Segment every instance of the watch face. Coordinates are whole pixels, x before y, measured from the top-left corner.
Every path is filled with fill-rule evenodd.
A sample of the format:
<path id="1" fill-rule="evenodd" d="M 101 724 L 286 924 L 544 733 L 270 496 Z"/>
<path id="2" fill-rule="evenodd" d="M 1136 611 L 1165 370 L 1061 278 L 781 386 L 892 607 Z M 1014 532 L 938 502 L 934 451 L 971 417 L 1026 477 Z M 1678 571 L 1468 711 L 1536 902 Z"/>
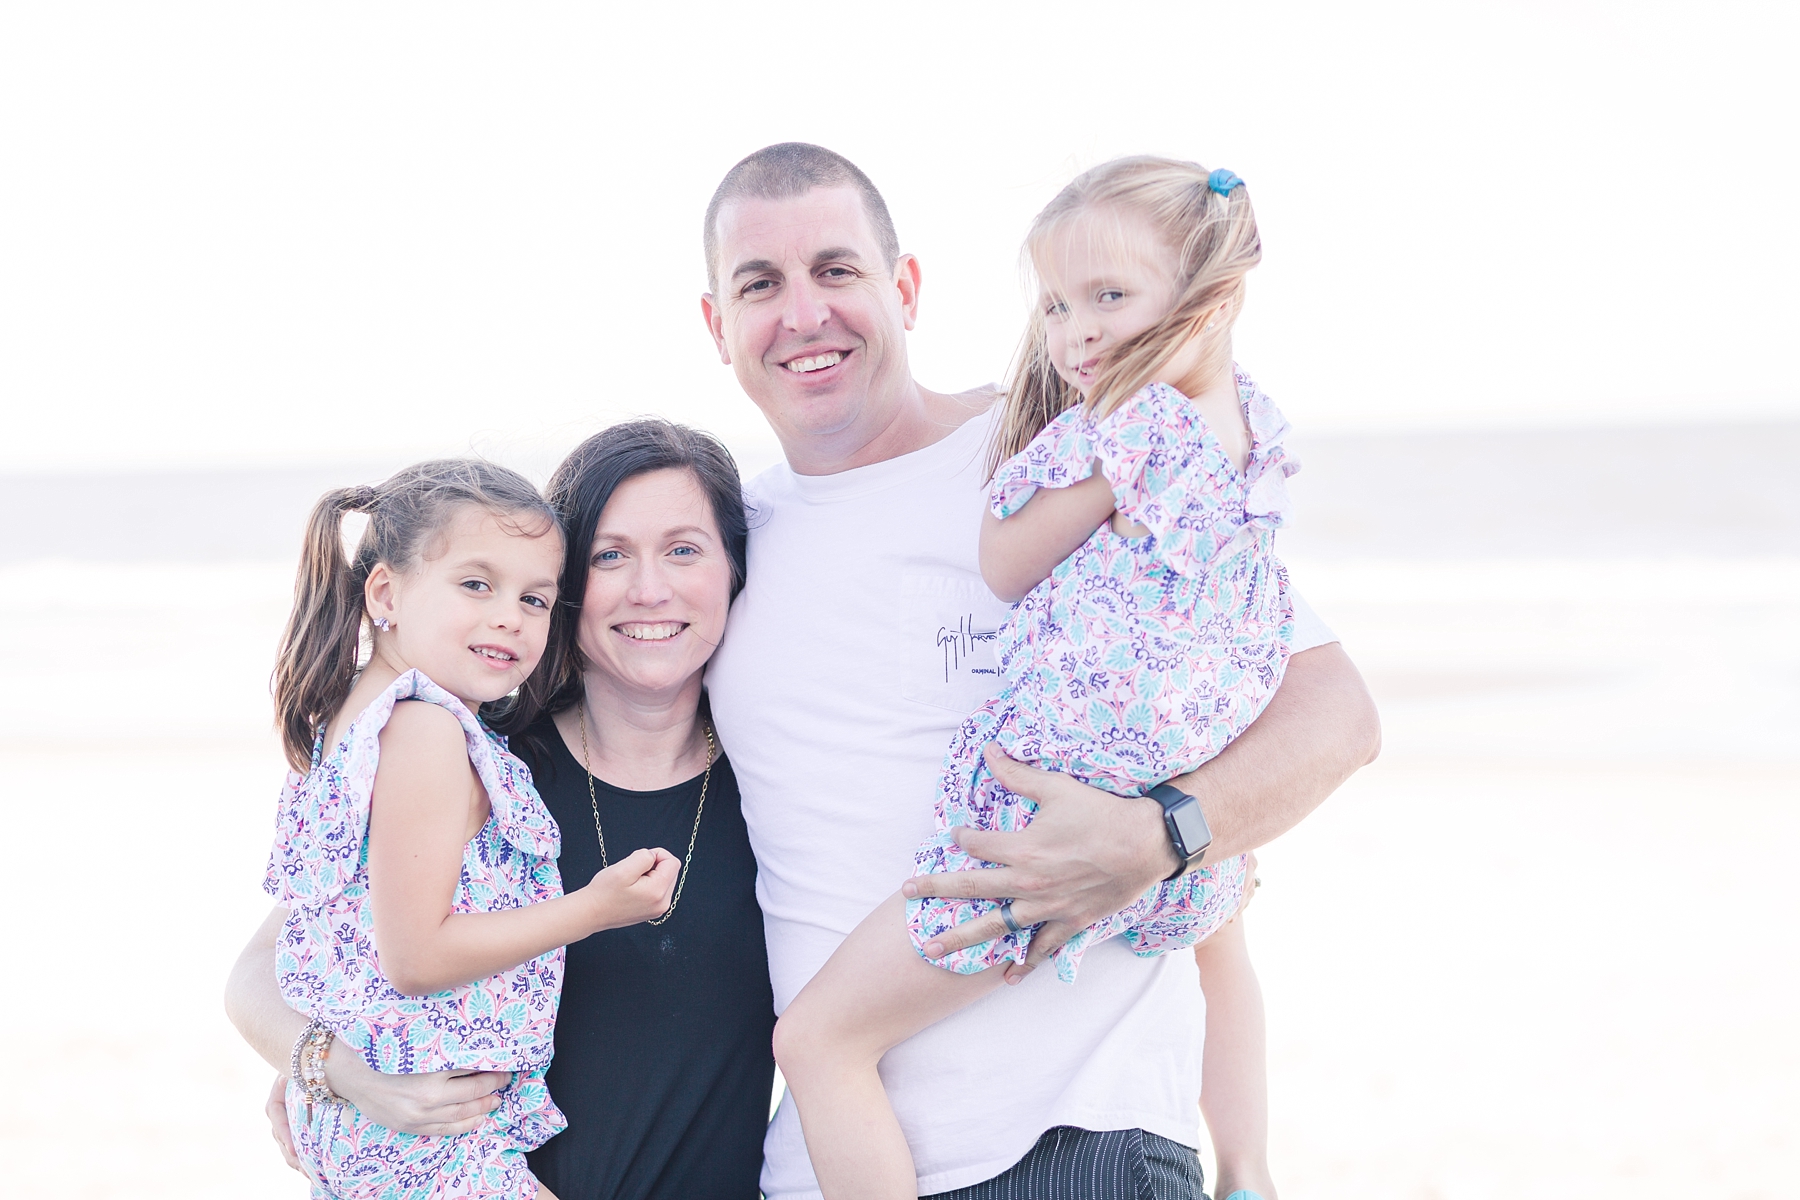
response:
<path id="1" fill-rule="evenodd" d="M 1190 796 L 1169 810 L 1169 815 L 1172 819 L 1186 852 L 1190 856 L 1203 850 L 1210 843 L 1210 831 L 1204 819 L 1199 801 Z"/>

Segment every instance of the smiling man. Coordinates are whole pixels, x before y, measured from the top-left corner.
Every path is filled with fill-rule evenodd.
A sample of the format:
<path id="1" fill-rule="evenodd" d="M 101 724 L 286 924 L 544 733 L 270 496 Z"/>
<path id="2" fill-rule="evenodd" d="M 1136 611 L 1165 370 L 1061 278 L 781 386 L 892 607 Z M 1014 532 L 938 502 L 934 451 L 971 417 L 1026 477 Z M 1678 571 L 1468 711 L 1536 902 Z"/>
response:
<path id="1" fill-rule="evenodd" d="M 913 849 L 931 832 L 933 786 L 952 733 L 1001 684 L 991 639 L 1009 609 L 984 586 L 976 561 L 994 392 L 936 393 L 913 380 L 904 339 L 919 315 L 920 263 L 902 252 L 884 201 L 866 176 L 839 154 L 790 142 L 753 153 L 726 174 L 705 214 L 708 291 L 701 310 L 720 355 L 781 440 L 786 462 L 753 481 L 749 576 L 707 677 L 716 726 L 736 768 L 757 868 L 776 1007 L 782 1011 L 855 926 L 911 874 Z M 919 1034 L 884 1058 L 881 1076 L 913 1150 L 921 1192 L 976 1198 L 1045 1195 L 1199 1197 L 1198 1102 L 1204 1016 L 1194 959 L 1181 953 L 1140 960 L 1116 939 L 1088 951 L 1079 987 L 1032 975 Z M 1284 683 L 1262 717 L 1222 755 L 1174 784 L 1199 799 L 1213 838 L 1205 863 L 1258 846 L 1292 826 L 1376 752 L 1379 730 L 1366 689 L 1329 632 L 1300 603 L 1294 650 Z M 1002 877 L 1021 921 L 1045 924 L 1031 946 L 1034 964 L 1082 927 L 1123 907 L 1181 863 L 1155 800 L 1125 799 L 1022 767 L 1007 782 L 1043 805 L 1028 831 L 970 836 L 964 845 L 1011 870 L 919 879 L 929 894 L 982 894 Z M 774 1200 L 818 1195 L 791 1099 L 784 1101 L 766 1137 L 763 1189 Z M 949 949 L 997 936 L 999 917 L 962 927 Z"/>
<path id="2" fill-rule="evenodd" d="M 715 195 L 707 214 L 706 245 L 711 290 L 701 304 L 722 357 L 774 429 L 793 472 L 809 476 L 828 475 L 891 459 L 931 444 L 988 406 L 991 395 L 949 397 L 921 388 L 911 377 L 903 334 L 914 324 L 920 285 L 919 263 L 912 255 L 901 255 L 885 203 L 860 171 L 844 160 L 838 171 L 841 183 L 805 189 L 805 203 L 780 193 L 796 162 L 811 163 L 823 150 L 778 145 L 739 165 Z M 816 169 L 803 177 L 834 178 Z M 721 253 L 732 254 L 727 266 L 719 266 Z"/>

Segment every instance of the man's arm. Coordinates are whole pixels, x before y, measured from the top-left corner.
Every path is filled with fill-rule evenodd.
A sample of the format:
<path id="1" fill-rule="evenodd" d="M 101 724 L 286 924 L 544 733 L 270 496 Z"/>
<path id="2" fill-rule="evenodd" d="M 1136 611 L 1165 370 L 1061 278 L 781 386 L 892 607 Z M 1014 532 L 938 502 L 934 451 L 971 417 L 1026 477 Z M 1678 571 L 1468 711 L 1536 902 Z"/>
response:
<path id="1" fill-rule="evenodd" d="M 1178 789 L 1198 797 L 1214 837 L 1201 863 L 1208 866 L 1263 845 L 1294 827 L 1355 772 L 1378 757 L 1381 739 L 1379 715 L 1358 670 L 1339 644 L 1334 642 L 1294 654 L 1275 696 L 1261 715 L 1221 753 L 1194 772 L 1171 781 Z M 1165 831 L 1164 840 L 1171 865 L 1175 859 Z"/>
<path id="2" fill-rule="evenodd" d="M 1008 969 L 1012 982 L 1086 926 L 1125 907 L 1179 865 L 1155 800 L 1118 797 L 1068 777 L 1019 764 L 989 747 L 988 764 L 1004 787 L 1038 802 L 1039 810 L 1028 829 L 1014 833 L 958 829 L 957 842 L 973 856 L 1000 864 L 996 869 L 917 876 L 902 886 L 907 896 L 1012 897 L 1016 921 L 1043 925 L 1032 940 L 1026 967 Z M 1348 777 L 1379 754 L 1380 731 L 1375 705 L 1353 663 L 1335 641 L 1293 654 L 1280 687 L 1258 719 L 1212 761 L 1171 783 L 1198 798 L 1214 839 L 1203 861 L 1209 864 L 1259 846 L 1292 828 Z M 966 922 L 925 949 L 933 957 L 1000 936 L 1006 930 L 998 912 Z"/>
<path id="3" fill-rule="evenodd" d="M 447 1135 L 471 1131 L 500 1102 L 494 1094 L 512 1078 L 505 1072 L 386 1075 L 375 1072 L 357 1054 L 335 1041 L 325 1063 L 328 1086 L 376 1121 L 403 1132 L 427 1135 Z M 292 1048 L 309 1023 L 306 1017 L 288 1006 L 276 986 L 275 944 L 289 912 L 279 905 L 269 914 L 240 955 L 229 977 L 224 1001 L 228 1017 L 251 1047 L 284 1078 L 289 1073 Z M 280 1121 L 275 1136 L 292 1158 L 285 1137 L 285 1117 L 278 1115 L 279 1099 L 273 1096 L 268 1107 L 272 1121 Z"/>

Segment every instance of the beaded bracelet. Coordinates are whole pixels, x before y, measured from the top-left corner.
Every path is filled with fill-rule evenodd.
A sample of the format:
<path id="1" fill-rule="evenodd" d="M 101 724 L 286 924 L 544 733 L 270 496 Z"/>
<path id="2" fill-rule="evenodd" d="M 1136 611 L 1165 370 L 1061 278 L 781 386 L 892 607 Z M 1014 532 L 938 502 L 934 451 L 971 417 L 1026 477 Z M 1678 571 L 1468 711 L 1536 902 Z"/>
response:
<path id="1" fill-rule="evenodd" d="M 314 1017 L 295 1044 L 290 1061 L 290 1076 L 300 1088 L 308 1106 L 315 1104 L 343 1104 L 347 1102 L 331 1089 L 325 1075 L 325 1062 L 335 1033 L 320 1018 Z"/>

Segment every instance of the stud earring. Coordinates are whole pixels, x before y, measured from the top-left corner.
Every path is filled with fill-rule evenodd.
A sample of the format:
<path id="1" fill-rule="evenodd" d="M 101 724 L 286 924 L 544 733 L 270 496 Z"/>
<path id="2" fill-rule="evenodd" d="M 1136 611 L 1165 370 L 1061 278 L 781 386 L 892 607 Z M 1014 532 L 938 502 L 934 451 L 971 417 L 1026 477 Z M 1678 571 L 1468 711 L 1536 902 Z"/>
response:
<path id="1" fill-rule="evenodd" d="M 392 623 L 386 617 L 378 617 L 373 619 L 372 623 L 377 630 L 385 632 L 392 628 Z"/>

